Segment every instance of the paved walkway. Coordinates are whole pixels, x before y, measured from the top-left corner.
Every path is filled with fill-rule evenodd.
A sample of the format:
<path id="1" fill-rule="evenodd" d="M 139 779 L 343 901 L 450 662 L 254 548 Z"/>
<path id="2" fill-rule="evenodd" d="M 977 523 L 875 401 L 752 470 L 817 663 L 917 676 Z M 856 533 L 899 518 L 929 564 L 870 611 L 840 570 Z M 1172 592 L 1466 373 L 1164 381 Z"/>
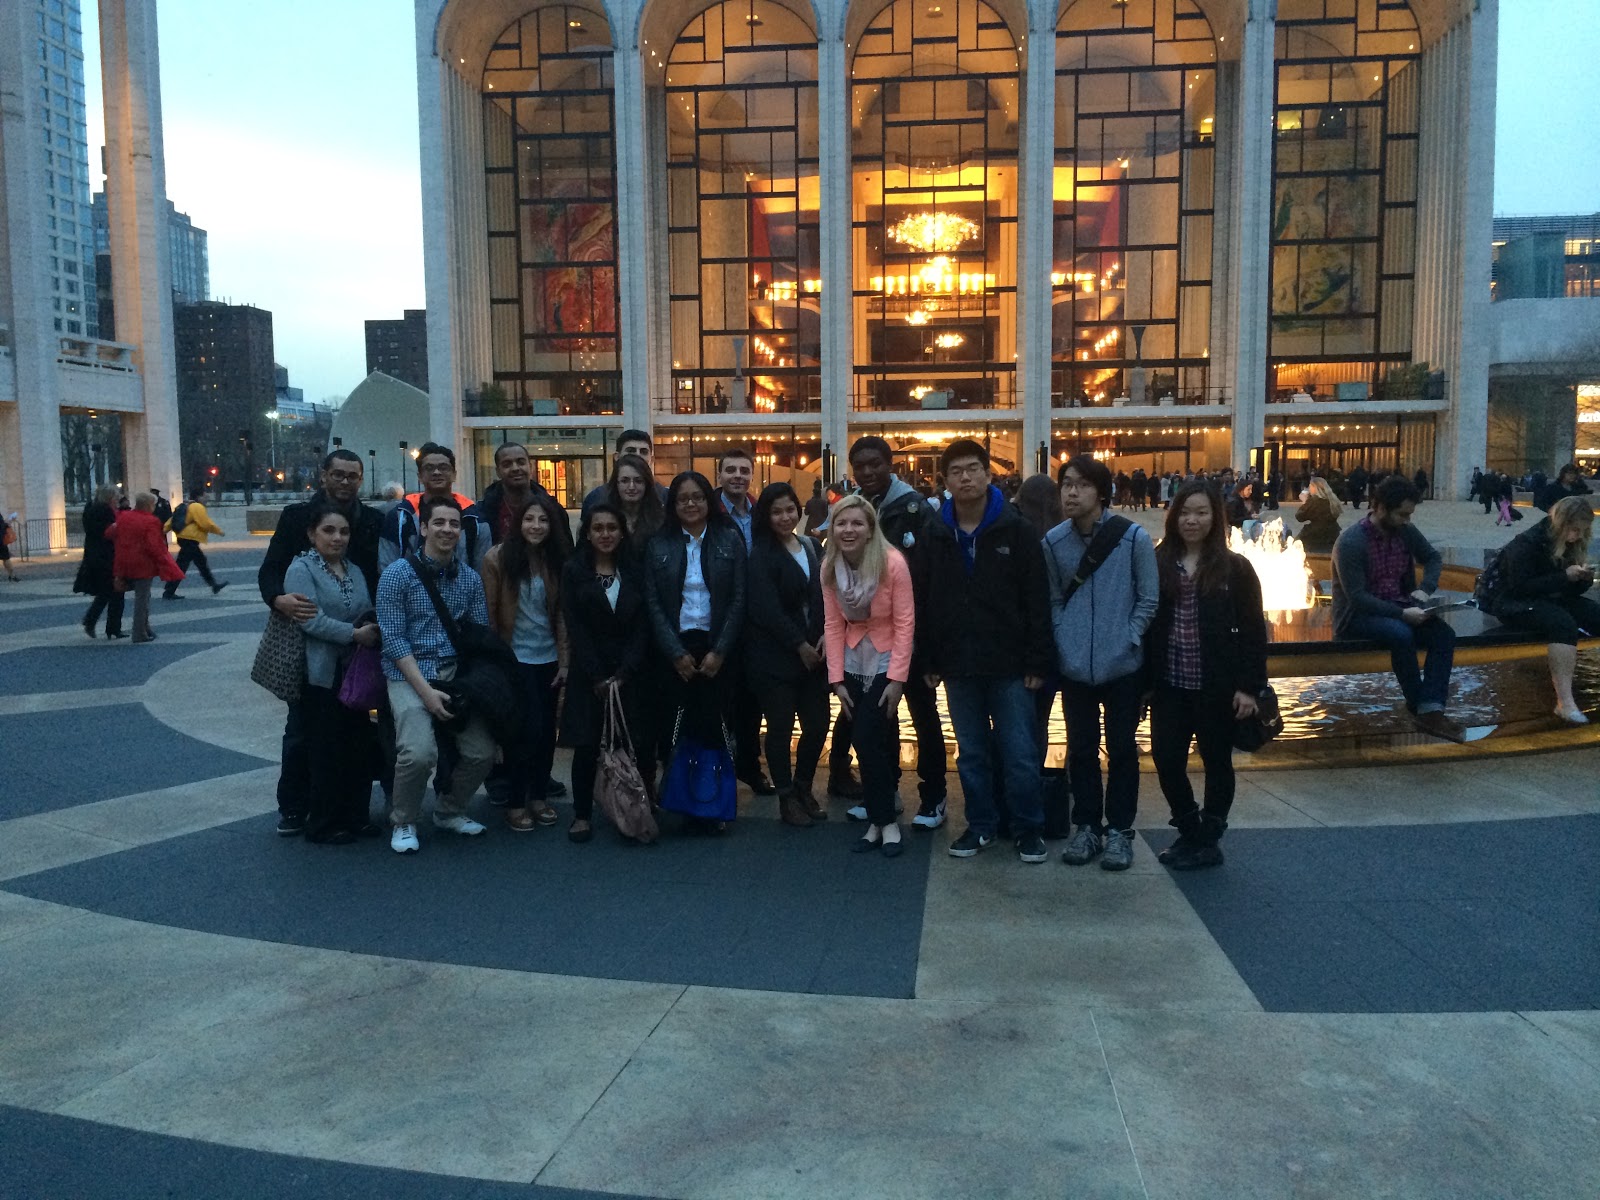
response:
<path id="1" fill-rule="evenodd" d="M 272 835 L 280 706 L 244 678 L 264 614 L 253 592 L 260 543 L 215 555 L 230 590 L 156 608 L 154 646 L 86 640 L 58 572 L 0 590 L 0 739 L 6 747 L 0 847 L 0 1196 L 789 1197 L 1590 1197 L 1600 1192 L 1600 751 L 1345 771 L 1259 770 L 1244 776 L 1224 869 L 1174 877 L 1153 861 L 1169 833 L 1147 777 L 1136 863 L 1127 874 L 1020 864 L 1001 847 L 965 862 L 944 854 L 961 816 L 894 862 L 848 854 L 855 830 L 839 818 L 808 832 L 780 827 L 771 801 L 750 801 L 727 839 L 666 838 L 653 849 L 503 831 L 467 843 L 425 833 L 422 855 L 400 860 L 380 844 L 318 848 Z"/>

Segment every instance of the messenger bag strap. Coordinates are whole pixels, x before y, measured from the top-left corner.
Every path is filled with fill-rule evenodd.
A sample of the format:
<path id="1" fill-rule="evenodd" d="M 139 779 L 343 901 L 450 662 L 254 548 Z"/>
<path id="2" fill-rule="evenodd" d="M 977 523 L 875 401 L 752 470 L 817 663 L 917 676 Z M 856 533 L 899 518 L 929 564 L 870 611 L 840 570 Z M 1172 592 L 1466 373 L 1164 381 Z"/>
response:
<path id="1" fill-rule="evenodd" d="M 1067 586 L 1063 596 L 1063 605 L 1071 601 L 1076 592 L 1093 574 L 1111 553 L 1133 523 L 1127 518 L 1120 515 L 1112 515 L 1101 527 L 1084 552 L 1074 576 Z"/>
<path id="2" fill-rule="evenodd" d="M 438 589 L 433 569 L 421 561 L 417 555 L 407 555 L 407 561 L 428 594 L 446 634 L 456 652 L 458 659 L 461 654 L 461 639 L 459 627 L 449 611 Z"/>

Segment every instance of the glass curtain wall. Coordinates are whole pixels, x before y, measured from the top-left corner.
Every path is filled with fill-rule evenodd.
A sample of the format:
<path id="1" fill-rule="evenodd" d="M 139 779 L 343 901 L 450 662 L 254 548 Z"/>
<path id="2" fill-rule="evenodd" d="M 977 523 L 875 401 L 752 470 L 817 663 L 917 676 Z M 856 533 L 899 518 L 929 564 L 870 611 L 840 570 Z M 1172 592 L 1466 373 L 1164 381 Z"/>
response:
<path id="1" fill-rule="evenodd" d="M 621 412 L 618 291 L 612 37 L 604 17 L 587 9 L 553 4 L 508 25 L 491 50 L 482 81 L 489 248 L 493 381 L 481 394 L 468 397 L 468 415 L 589 415 Z"/>
<path id="2" fill-rule="evenodd" d="M 816 35 L 806 19 L 768 0 L 727 0 L 694 17 L 674 44 L 665 73 L 673 411 L 685 413 L 820 411 L 820 277 Z"/>
<path id="3" fill-rule="evenodd" d="M 1105 406 L 1124 396 L 1132 403 L 1207 403 L 1214 203 L 1215 47 L 1210 24 L 1192 0 L 1076 0 L 1061 17 L 1056 36 L 1056 141 L 1053 190 L 1052 335 L 1052 402 L 1055 407 Z"/>
<path id="4" fill-rule="evenodd" d="M 1405 0 L 1281 0 L 1276 27 L 1276 82 L 1268 399 L 1329 395 L 1353 400 L 1383 393 L 1391 371 L 1411 363 L 1418 149 L 1417 24 Z"/>
<path id="5" fill-rule="evenodd" d="M 856 410 L 1006 408 L 1015 407 L 1018 123 L 1020 113 L 1018 58 L 1012 33 L 992 8 L 978 0 L 896 0 L 877 15 L 859 38 L 852 66 L 851 107 L 853 172 L 852 211 L 855 378 L 853 406 Z"/>

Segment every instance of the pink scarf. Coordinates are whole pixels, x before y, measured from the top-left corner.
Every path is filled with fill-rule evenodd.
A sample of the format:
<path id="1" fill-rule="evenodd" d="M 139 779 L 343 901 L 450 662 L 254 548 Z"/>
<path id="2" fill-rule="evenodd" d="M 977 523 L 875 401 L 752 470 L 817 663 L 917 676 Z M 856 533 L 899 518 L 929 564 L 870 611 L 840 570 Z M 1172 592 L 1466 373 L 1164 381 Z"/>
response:
<path id="1" fill-rule="evenodd" d="M 841 554 L 835 565 L 836 588 L 841 609 L 848 621 L 866 621 L 870 619 L 871 607 L 878 585 L 878 580 L 866 581 L 846 561 Z"/>

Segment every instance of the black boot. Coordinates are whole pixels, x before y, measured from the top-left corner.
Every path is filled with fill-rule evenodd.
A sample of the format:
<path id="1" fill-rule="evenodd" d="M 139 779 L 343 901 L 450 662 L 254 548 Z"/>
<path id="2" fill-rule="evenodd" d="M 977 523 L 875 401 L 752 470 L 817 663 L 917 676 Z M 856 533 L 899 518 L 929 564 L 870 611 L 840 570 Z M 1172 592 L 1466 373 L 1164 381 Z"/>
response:
<path id="1" fill-rule="evenodd" d="M 1169 824 L 1178 830 L 1178 837 L 1169 845 L 1158 853 L 1157 860 L 1164 865 L 1173 866 L 1193 852 L 1201 841 L 1201 814 L 1197 811 L 1169 820 Z"/>
<path id="2" fill-rule="evenodd" d="M 1218 843 L 1227 827 L 1226 821 L 1212 814 L 1202 814 L 1197 840 L 1187 852 L 1175 858 L 1169 865 L 1175 870 L 1193 870 L 1221 866 L 1225 859 Z"/>

